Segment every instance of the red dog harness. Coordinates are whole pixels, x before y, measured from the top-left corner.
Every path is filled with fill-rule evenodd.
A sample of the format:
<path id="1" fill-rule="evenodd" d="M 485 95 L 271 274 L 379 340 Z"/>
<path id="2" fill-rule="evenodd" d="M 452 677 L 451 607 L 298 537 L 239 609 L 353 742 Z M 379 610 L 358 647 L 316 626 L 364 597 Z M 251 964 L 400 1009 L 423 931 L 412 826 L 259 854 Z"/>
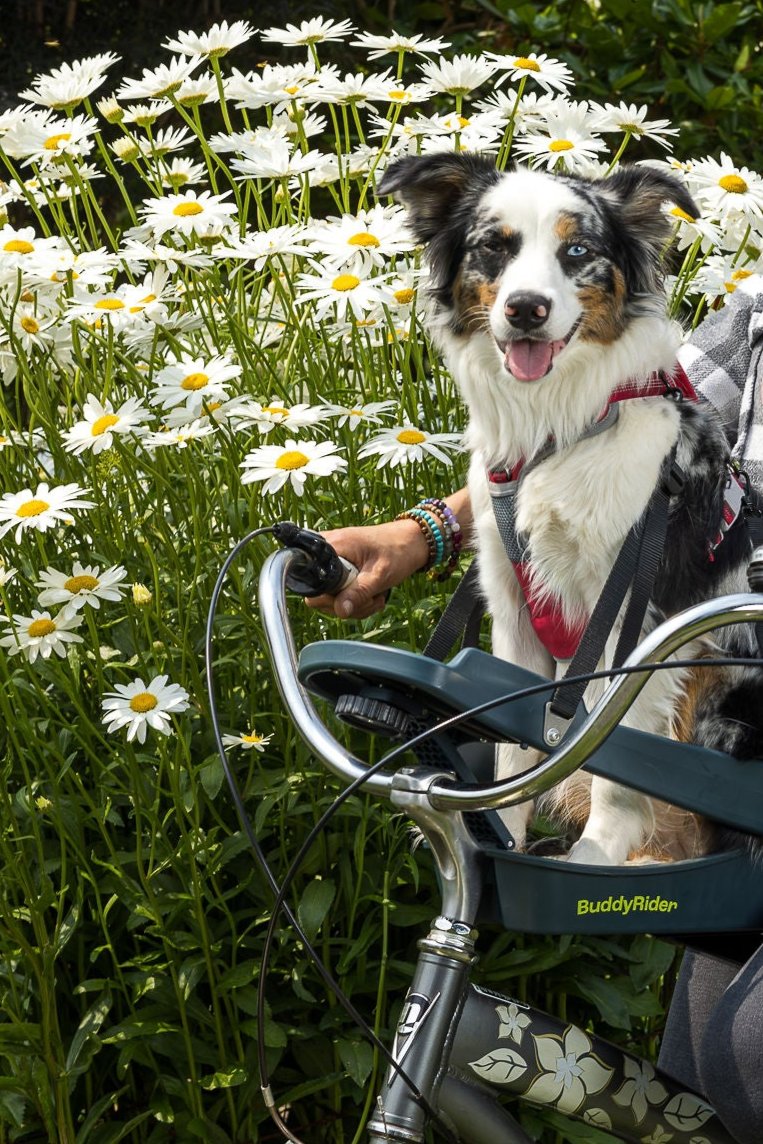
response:
<path id="1" fill-rule="evenodd" d="M 543 644 L 556 660 L 569 660 L 575 654 L 587 625 L 587 620 L 572 625 L 564 617 L 560 602 L 546 592 L 539 592 L 533 583 L 526 540 L 516 530 L 516 500 L 522 480 L 530 471 L 555 452 L 555 444 L 552 438 L 541 451 L 528 462 L 523 457 L 510 470 L 499 468 L 486 470 L 489 488 L 500 535 L 526 601 L 532 626 Z M 581 440 L 609 428 L 617 418 L 616 404 L 628 399 L 659 396 L 696 402 L 700 399 L 681 365 L 669 376 L 661 372 L 653 374 L 645 384 L 626 383 L 611 394 L 606 407 L 594 425 L 582 435 Z M 708 558 L 713 561 L 715 551 L 743 510 L 746 488 L 734 469 L 729 466 L 722 517 L 718 533 L 709 546 Z"/>

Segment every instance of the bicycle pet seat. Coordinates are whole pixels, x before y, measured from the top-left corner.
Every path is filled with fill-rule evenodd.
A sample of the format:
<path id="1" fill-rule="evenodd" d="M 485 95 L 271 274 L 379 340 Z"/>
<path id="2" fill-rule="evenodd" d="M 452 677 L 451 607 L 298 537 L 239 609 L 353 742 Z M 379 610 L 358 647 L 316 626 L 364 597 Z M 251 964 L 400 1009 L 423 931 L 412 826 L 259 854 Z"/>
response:
<path id="1" fill-rule="evenodd" d="M 496 706 L 437 733 L 416 749 L 417 763 L 455 772 L 452 784 L 435 781 L 429 801 L 437 808 L 461 809 L 488 867 L 480 912 L 482 921 L 499 921 L 510 930 L 537 933 L 647 933 L 671 935 L 763 930 L 763 876 L 745 850 L 733 850 L 690 860 L 611 867 L 586 866 L 510 851 L 501 822 L 484 793 L 501 785 L 478 781 L 470 763 L 470 743 L 513 741 L 545 751 L 544 720 L 548 689 L 511 701 L 513 693 L 549 683 L 542 677 L 476 649 L 462 650 L 447 664 L 405 650 L 342 640 L 310 644 L 301 651 L 298 677 L 308 691 L 334 705 L 339 717 L 357 727 L 403 742 L 447 718 L 495 700 Z M 737 760 L 720 752 L 620 726 L 611 719 L 593 753 L 583 752 L 585 770 L 749 833 L 763 833 L 763 763 Z M 574 754 L 584 721 L 591 723 L 581 705 L 561 747 L 539 766 L 542 770 L 565 752 L 572 757 L 567 774 L 578 767 Z M 611 689 L 643 686 L 629 683 L 636 676 L 623 676 Z"/>

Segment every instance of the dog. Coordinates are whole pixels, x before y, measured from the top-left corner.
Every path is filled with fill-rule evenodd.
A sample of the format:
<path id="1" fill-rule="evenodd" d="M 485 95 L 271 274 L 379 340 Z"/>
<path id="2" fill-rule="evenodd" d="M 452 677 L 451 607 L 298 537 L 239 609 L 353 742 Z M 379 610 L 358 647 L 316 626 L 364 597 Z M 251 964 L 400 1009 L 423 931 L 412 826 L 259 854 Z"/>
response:
<path id="1" fill-rule="evenodd" d="M 431 330 L 462 395 L 468 414 L 469 484 L 481 586 L 490 613 L 494 654 L 553 679 L 560 675 L 558 659 L 569 658 L 568 636 L 586 625 L 628 531 L 641 517 L 672 456 L 684 483 L 671 499 L 667 533 L 641 634 L 671 614 L 714 596 L 746 589 L 745 570 L 752 546 L 743 509 L 756 499 L 730 465 L 730 447 L 720 420 L 708 403 L 676 391 L 677 354 L 683 331 L 667 316 L 663 259 L 673 231 L 663 205 L 670 202 L 694 218 L 700 212 L 679 180 L 657 168 L 625 166 L 603 180 L 518 168 L 501 173 L 488 157 L 464 153 L 403 157 L 390 164 L 378 189 L 405 205 L 413 237 L 425 247 Z M 567 858 L 599 866 L 693 856 L 739 843 L 735 833 L 604 779 L 578 773 L 545 796 L 545 807 L 582 830 Z M 652 677 L 623 722 L 643 730 L 688 740 L 747 759 L 763 755 L 763 673 L 753 667 L 663 670 Z M 511 561 L 497 525 L 489 485 L 494 473 L 513 474 L 524 464 L 514 500 L 515 536 L 523 541 L 522 571 Z M 682 649 L 682 655 L 760 655 L 753 627 L 738 624 Z M 497 749 L 497 777 L 516 775 L 539 761 L 539 753 L 508 744 Z M 531 807 L 525 804 L 502 813 L 518 847 L 524 847 Z M 602 660 L 610 665 L 623 615 L 621 608 Z M 604 684 L 590 684 L 584 697 L 590 706 Z M 548 640 L 532 608 L 544 609 Z"/>

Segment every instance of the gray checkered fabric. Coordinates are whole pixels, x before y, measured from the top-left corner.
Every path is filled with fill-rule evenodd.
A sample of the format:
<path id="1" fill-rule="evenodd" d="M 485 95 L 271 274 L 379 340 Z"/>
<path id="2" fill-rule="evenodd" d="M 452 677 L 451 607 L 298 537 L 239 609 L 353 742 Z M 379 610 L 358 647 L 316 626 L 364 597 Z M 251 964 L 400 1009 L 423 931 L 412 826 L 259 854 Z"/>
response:
<path id="1" fill-rule="evenodd" d="M 696 390 L 719 411 L 733 446 L 732 454 L 757 487 L 763 487 L 763 277 L 754 276 L 744 282 L 725 307 L 706 318 L 679 351 L 679 359 Z"/>

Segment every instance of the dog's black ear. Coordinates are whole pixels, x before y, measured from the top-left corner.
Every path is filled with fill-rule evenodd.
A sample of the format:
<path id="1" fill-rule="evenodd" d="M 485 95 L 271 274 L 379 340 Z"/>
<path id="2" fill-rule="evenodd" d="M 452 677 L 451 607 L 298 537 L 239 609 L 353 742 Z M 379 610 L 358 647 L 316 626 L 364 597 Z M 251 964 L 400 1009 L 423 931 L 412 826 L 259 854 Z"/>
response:
<path id="1" fill-rule="evenodd" d="M 607 196 L 616 198 L 620 217 L 626 226 L 645 240 L 650 241 L 661 250 L 670 234 L 670 224 L 662 210 L 664 202 L 671 202 L 692 218 L 699 216 L 699 209 L 681 181 L 677 177 L 655 168 L 629 165 L 620 168 L 600 184 Z"/>
<path id="2" fill-rule="evenodd" d="M 492 159 L 477 155 L 450 153 L 437 153 L 423 156 L 406 156 L 394 161 L 387 169 L 377 189 L 377 195 L 393 194 L 408 210 L 409 224 L 417 241 L 427 243 L 437 236 L 467 201 L 472 201 L 501 177 Z"/>

